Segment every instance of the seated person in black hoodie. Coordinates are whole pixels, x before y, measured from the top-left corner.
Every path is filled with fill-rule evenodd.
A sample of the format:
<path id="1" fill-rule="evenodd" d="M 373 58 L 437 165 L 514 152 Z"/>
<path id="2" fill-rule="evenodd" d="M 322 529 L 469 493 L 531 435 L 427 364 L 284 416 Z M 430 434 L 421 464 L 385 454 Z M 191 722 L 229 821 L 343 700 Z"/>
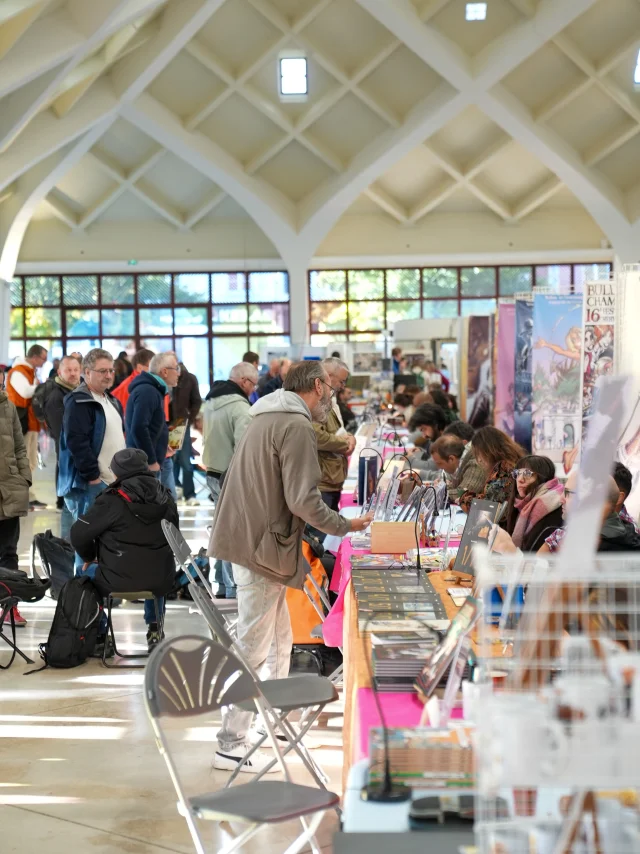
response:
<path id="1" fill-rule="evenodd" d="M 110 467 L 117 480 L 101 493 L 91 507 L 71 528 L 70 536 L 72 545 L 85 562 L 86 571 L 90 572 L 101 595 L 105 596 L 112 592 L 128 592 L 149 590 L 157 597 L 164 597 L 172 588 L 176 572 L 174 557 L 161 529 L 161 521 L 165 519 L 178 527 L 179 522 L 176 504 L 168 489 L 162 485 L 149 468 L 147 455 L 139 449 L 128 448 L 115 453 Z M 146 600 L 144 608 L 145 621 L 148 627 L 147 638 L 149 652 L 163 639 L 156 618 L 154 600 Z M 106 617 L 99 633 L 98 644 L 105 643 Z M 160 598 L 160 608 L 164 610 L 164 599 Z"/>

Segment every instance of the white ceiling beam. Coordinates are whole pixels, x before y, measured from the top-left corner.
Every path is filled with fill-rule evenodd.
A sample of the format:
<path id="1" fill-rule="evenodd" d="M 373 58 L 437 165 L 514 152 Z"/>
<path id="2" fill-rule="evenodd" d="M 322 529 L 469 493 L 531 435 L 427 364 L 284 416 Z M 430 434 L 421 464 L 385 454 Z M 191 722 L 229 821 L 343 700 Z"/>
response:
<path id="1" fill-rule="evenodd" d="M 53 153 L 84 134 L 110 116 L 114 116 L 117 108 L 117 102 L 110 87 L 106 81 L 98 81 L 95 86 L 91 98 L 82 102 L 70 113 L 62 119 L 57 119 L 49 112 L 42 113 L 34 118 L 21 136 L 19 145 L 12 146 L 4 155 L 0 156 L 0 190 L 8 185 Z"/>
<path id="2" fill-rule="evenodd" d="M 634 137 L 640 133 L 640 125 L 632 125 L 621 132 L 616 129 L 584 152 L 583 158 L 585 163 L 589 166 L 594 166 Z"/>
<path id="3" fill-rule="evenodd" d="M 24 98 L 17 98 L 0 113 L 0 152 L 4 152 L 37 113 L 50 102 L 66 78 L 84 58 L 94 53 L 108 37 L 126 24 L 134 21 L 166 0 L 101 0 L 101 4 L 89 3 L 84 0 L 69 0 L 67 7 L 84 37 L 82 43 L 73 53 L 70 59 L 59 66 L 36 95 L 30 90 L 31 99 L 27 104 Z M 50 32 L 44 32 L 44 36 L 48 41 L 51 37 Z M 42 23 L 46 24 L 51 19 L 43 17 Z"/>
<path id="4" fill-rule="evenodd" d="M 77 164 L 108 129 L 116 116 L 112 114 L 93 126 L 84 136 L 39 162 L 19 183 L 19 191 L 4 207 L 11 208 L 10 212 L 0 209 L 0 234 L 6 233 L 0 256 L 0 277 L 9 280 L 13 278 L 21 244 L 30 221 L 37 207 L 63 177 Z"/>
<path id="5" fill-rule="evenodd" d="M 465 180 L 464 184 L 471 192 L 493 212 L 502 219 L 507 222 L 512 221 L 513 217 L 511 209 L 505 201 L 499 198 L 491 191 L 486 187 L 476 181 L 473 182 Z"/>
<path id="6" fill-rule="evenodd" d="M 506 152 L 509 148 L 513 146 L 513 140 L 508 137 L 498 140 L 486 149 L 465 167 L 464 175 L 465 179 L 469 181 L 474 179 L 478 175 L 495 159 Z"/>
<path id="7" fill-rule="evenodd" d="M 32 24 L 46 8 L 49 4 L 49 0 L 39 0 L 39 2 L 33 3 L 25 6 L 21 4 L 22 8 L 17 10 L 15 14 L 9 18 L 2 20 L 0 17 L 0 59 L 2 59 L 18 42 Z M 2 4 L 0 4 L 0 15 L 2 15 Z"/>
<path id="8" fill-rule="evenodd" d="M 129 188 L 131 192 L 139 198 L 148 206 L 179 230 L 186 231 L 185 219 L 181 212 L 171 205 L 164 199 L 160 198 L 156 191 L 142 180 L 137 183 L 132 183 Z"/>
<path id="9" fill-rule="evenodd" d="M 546 181 L 516 204 L 512 212 L 512 216 L 515 221 L 519 221 L 531 213 L 555 195 L 563 186 L 562 182 L 554 176 Z"/>
<path id="10" fill-rule="evenodd" d="M 121 109 L 122 115 L 159 144 L 199 171 L 238 202 L 248 212 L 281 254 L 286 255 L 296 234 L 296 206 L 284 195 L 260 179 L 247 175 L 234 158 L 201 133 L 187 131 L 174 114 L 146 93 L 134 104 L 124 104 Z"/>
<path id="11" fill-rule="evenodd" d="M 185 222 L 185 227 L 190 230 L 197 225 L 200 221 L 217 207 L 227 198 L 227 194 L 223 191 L 219 190 L 212 195 L 208 200 L 186 217 Z"/>
<path id="12" fill-rule="evenodd" d="M 409 211 L 408 224 L 415 224 L 429 213 L 440 205 L 454 193 L 459 189 L 459 185 L 455 180 L 449 179 L 445 179 L 436 187 L 420 202 Z"/>
<path id="13" fill-rule="evenodd" d="M 0 26 L 11 20 L 20 16 L 31 9 L 42 4 L 48 5 L 52 0 L 4 0 L 0 7 Z"/>
<path id="14" fill-rule="evenodd" d="M 364 193 L 384 211 L 401 224 L 406 224 L 408 220 L 408 215 L 406 210 L 402 205 L 380 186 L 373 183 Z"/>
<path id="15" fill-rule="evenodd" d="M 14 196 L 17 190 L 17 182 L 14 183 L 4 188 L 0 193 L 0 205 L 7 201 L 9 199 Z"/>
<path id="16" fill-rule="evenodd" d="M 57 219 L 61 221 L 72 230 L 76 230 L 78 225 L 78 215 L 62 199 L 55 195 L 55 191 L 53 190 L 45 196 L 44 201 Z"/>
<path id="17" fill-rule="evenodd" d="M 539 108 L 535 114 L 535 119 L 540 122 L 547 122 L 561 110 L 569 104 L 585 91 L 594 85 L 593 79 L 588 77 L 583 79 L 576 85 L 571 85 L 563 89 L 552 97 L 544 104 Z"/>

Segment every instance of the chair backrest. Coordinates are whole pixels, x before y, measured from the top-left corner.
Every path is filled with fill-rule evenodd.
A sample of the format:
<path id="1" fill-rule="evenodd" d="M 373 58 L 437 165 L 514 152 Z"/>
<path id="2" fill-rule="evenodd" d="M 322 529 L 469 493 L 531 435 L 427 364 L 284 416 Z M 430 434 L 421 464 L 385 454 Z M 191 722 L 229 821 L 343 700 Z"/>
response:
<path id="1" fill-rule="evenodd" d="M 216 636 L 219 642 L 227 649 L 232 649 L 234 641 L 228 630 L 227 623 L 223 615 L 217 608 L 213 602 L 195 582 L 192 582 L 190 586 L 191 595 L 194 601 L 211 630 Z"/>
<path id="2" fill-rule="evenodd" d="M 259 692 L 254 679 L 237 657 L 220 645 L 206 638 L 192 635 L 162 641 L 150 658 L 145 671 L 145 697 L 149 714 L 154 718 L 167 717 L 189 717 L 216 711 L 223 706 L 233 705 L 258 696 Z"/>
<path id="3" fill-rule="evenodd" d="M 175 525 L 165 519 L 161 521 L 162 529 L 166 539 L 172 550 L 177 561 L 183 566 L 187 564 L 191 561 L 191 550 L 189 545 L 182 534 Z"/>

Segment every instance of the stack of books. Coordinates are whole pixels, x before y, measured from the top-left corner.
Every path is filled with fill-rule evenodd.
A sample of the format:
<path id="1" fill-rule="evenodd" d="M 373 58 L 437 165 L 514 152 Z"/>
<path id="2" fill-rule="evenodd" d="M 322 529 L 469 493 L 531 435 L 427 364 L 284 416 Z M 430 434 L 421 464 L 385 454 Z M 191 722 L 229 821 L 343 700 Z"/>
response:
<path id="1" fill-rule="evenodd" d="M 414 690 L 414 682 L 438 643 L 438 637 L 434 634 L 432 637 L 403 643 L 377 644 L 372 647 L 372 668 L 376 691 L 393 692 L 410 692 Z"/>
<path id="2" fill-rule="evenodd" d="M 447 619 L 446 611 L 438 595 L 428 579 L 422 576 L 418 578 L 411 570 L 393 570 L 378 571 L 357 569 L 352 572 L 352 582 L 357 601 L 359 630 L 363 633 L 379 632 L 418 631 L 435 622 L 441 626 Z"/>

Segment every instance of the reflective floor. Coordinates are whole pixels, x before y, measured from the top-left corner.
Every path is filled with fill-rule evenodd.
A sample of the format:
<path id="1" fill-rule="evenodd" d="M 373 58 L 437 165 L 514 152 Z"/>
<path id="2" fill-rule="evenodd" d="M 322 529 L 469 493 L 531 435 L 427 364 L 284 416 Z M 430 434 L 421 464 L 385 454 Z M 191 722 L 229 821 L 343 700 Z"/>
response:
<path id="1" fill-rule="evenodd" d="M 149 854 L 156 851 L 185 852 L 194 851 L 183 819 L 177 814 L 175 793 L 155 744 L 143 705 L 141 669 L 106 670 L 96 659 L 69 671 L 51 669 L 24 677 L 30 667 L 17 658 L 9 671 L 0 671 L 0 850 L 3 854 L 46 851 L 50 854 Z M 227 774 L 210 768 L 219 720 L 194 720 L 187 727 L 171 728 L 171 741 L 187 791 L 194 793 L 221 789 Z M 342 762 L 341 741 L 341 708 L 336 706 L 313 732 L 314 755 L 331 777 L 331 788 L 339 793 Z M 37 472 L 35 492 L 39 500 L 50 502 L 50 509 L 31 513 L 21 523 L 21 565 L 27 569 L 33 533 L 51 528 L 57 534 L 61 515 L 54 509 L 53 468 Z M 39 664 L 38 644 L 46 640 L 55 604 L 47 596 L 41 603 L 20 607 L 29 624 L 18 631 L 20 647 Z M 125 647 L 145 649 L 145 630 L 141 605 L 125 604 L 115 611 L 115 632 Z M 205 500 L 199 508 L 180 507 L 181 528 L 194 550 L 205 543 L 213 509 Z M 299 834 L 299 823 L 291 823 L 263 831 L 241 851 L 278 854 Z M 183 603 L 169 602 L 166 623 L 167 636 L 205 632 L 204 622 Z M 210 852 L 217 852 L 229 839 L 228 829 L 204 822 L 201 826 Z M 326 816 L 317 835 L 321 846 L 327 853 L 338 822 L 334 813 Z M 308 775 L 297 759 L 288 763 L 297 782 L 308 782 Z M 0 648 L 0 665 L 9 659 Z M 244 783 L 252 777 L 241 775 Z"/>

